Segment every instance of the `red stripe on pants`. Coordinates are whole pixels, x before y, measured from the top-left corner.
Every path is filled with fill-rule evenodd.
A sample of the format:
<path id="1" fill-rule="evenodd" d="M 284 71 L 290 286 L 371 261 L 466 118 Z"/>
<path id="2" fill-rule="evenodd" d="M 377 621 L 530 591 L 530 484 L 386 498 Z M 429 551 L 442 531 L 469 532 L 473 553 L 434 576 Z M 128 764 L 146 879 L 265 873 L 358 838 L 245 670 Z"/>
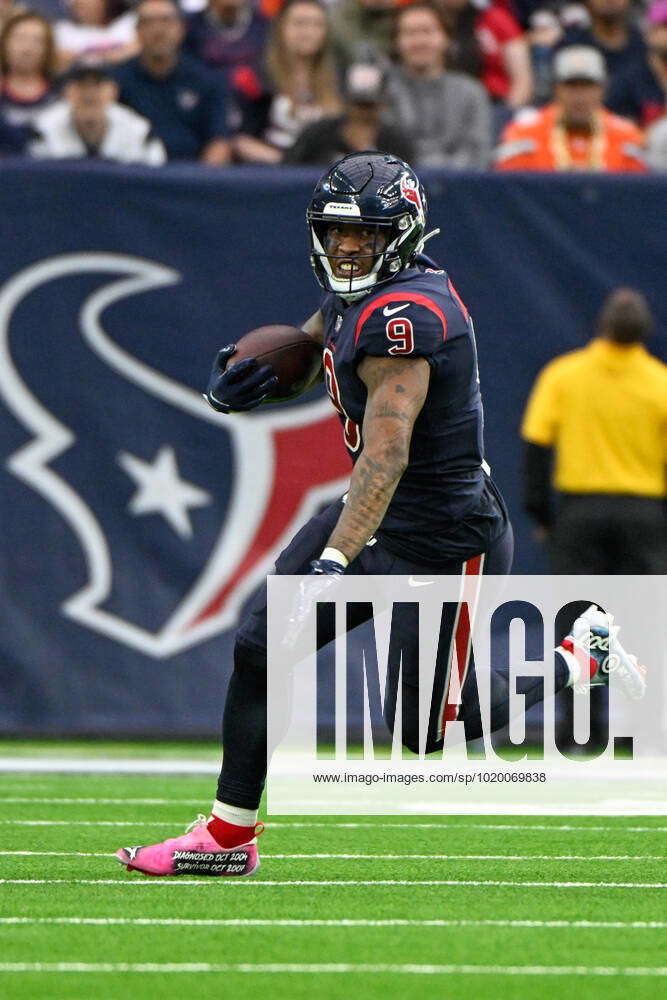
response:
<path id="1" fill-rule="evenodd" d="M 461 694 L 467 673 L 472 649 L 471 636 L 471 605 L 473 616 L 480 587 L 484 555 L 479 555 L 465 562 L 463 569 L 463 593 L 456 625 L 454 639 L 451 649 L 456 661 L 459 691 Z M 447 722 L 456 720 L 459 709 L 459 703 L 450 703 L 449 696 L 453 664 L 449 662 L 443 710 L 440 721 L 440 736 L 444 737 Z"/>

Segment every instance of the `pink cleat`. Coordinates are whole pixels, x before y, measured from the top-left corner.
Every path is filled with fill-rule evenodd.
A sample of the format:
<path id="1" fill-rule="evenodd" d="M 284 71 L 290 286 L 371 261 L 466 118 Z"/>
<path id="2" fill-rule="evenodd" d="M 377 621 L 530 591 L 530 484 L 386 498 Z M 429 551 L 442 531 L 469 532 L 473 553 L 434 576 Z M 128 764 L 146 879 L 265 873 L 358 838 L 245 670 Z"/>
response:
<path id="1" fill-rule="evenodd" d="M 154 845 L 119 849 L 115 855 L 120 863 L 126 865 L 128 871 L 138 871 L 151 876 L 198 875 L 221 876 L 249 876 L 258 869 L 260 862 L 255 841 L 229 849 L 222 848 L 207 830 L 207 818 L 201 813 L 183 835 Z M 257 824 L 257 833 L 262 833 L 263 825 Z"/>

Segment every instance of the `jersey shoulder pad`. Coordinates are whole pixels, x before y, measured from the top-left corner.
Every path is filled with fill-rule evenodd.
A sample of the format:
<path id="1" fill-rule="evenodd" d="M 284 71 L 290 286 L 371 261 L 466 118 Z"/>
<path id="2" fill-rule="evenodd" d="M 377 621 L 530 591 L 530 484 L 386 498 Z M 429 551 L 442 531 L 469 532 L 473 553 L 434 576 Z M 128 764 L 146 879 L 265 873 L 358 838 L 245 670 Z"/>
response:
<path id="1" fill-rule="evenodd" d="M 376 356 L 432 356 L 447 339 L 449 323 L 446 298 L 439 294 L 432 294 L 415 287 L 400 287 L 376 296 L 363 307 L 357 319 L 354 332 L 356 352 Z"/>

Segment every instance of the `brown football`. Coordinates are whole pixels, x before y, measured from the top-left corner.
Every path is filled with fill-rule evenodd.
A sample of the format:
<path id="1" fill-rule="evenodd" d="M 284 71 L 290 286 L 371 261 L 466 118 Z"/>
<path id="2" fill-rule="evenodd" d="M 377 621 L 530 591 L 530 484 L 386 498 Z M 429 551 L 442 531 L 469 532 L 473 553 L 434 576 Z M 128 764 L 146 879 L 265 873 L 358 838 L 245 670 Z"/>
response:
<path id="1" fill-rule="evenodd" d="M 247 333 L 237 341 L 237 349 L 230 359 L 229 366 L 247 358 L 256 358 L 260 364 L 271 364 L 279 381 L 275 391 L 267 402 L 287 400 L 299 395 L 314 382 L 322 364 L 322 348 L 301 329 L 286 325 L 274 324 L 257 328 Z"/>

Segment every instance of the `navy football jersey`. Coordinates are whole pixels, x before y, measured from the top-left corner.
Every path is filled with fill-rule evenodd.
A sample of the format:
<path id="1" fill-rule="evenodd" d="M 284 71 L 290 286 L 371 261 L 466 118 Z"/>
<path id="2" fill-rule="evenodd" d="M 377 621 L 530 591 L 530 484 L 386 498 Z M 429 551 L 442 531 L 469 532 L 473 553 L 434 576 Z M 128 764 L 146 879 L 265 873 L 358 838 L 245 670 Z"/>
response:
<path id="1" fill-rule="evenodd" d="M 345 443 L 354 462 L 363 449 L 362 426 L 368 390 L 357 374 L 357 366 L 366 355 L 381 357 L 424 357 L 432 368 L 427 397 L 414 425 L 408 464 L 377 533 L 386 546 L 404 557 L 421 559 L 434 565 L 484 552 L 506 527 L 507 515 L 500 496 L 484 470 L 483 420 L 473 323 L 447 274 L 423 259 L 359 301 L 347 304 L 334 294 L 326 294 L 321 305 L 324 322 L 324 370 L 327 389 L 343 423 Z"/>

